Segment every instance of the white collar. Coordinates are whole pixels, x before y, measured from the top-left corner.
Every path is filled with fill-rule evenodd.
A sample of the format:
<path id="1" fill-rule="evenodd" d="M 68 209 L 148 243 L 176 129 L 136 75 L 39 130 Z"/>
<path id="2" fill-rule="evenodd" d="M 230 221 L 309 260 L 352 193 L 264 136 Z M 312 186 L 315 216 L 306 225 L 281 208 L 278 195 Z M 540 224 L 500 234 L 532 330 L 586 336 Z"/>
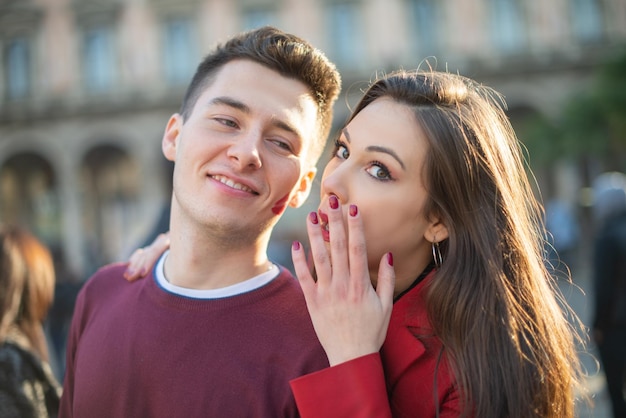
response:
<path id="1" fill-rule="evenodd" d="M 246 280 L 226 287 L 215 289 L 194 289 L 177 286 L 169 282 L 165 276 L 164 271 L 164 262 L 169 253 L 168 249 L 160 258 L 155 267 L 154 275 L 158 285 L 168 292 L 182 296 L 198 299 L 213 299 L 233 296 L 248 292 L 259 288 L 265 285 L 278 276 L 279 268 L 273 263 L 268 271 Z"/>

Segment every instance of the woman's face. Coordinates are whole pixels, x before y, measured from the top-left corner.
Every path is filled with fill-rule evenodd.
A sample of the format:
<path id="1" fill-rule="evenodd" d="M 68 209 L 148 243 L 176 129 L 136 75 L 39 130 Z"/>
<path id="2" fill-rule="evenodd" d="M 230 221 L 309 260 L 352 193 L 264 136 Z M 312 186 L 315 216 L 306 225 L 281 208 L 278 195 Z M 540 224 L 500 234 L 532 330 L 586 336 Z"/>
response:
<path id="1" fill-rule="evenodd" d="M 338 197 L 346 217 L 349 204 L 356 204 L 363 221 L 367 245 L 370 274 L 375 285 L 380 258 L 387 252 L 393 252 L 396 275 L 396 295 L 406 289 L 430 262 L 432 257 L 431 240 L 441 241 L 447 237 L 447 230 L 436 220 L 428 220 L 423 216 L 422 209 L 427 198 L 427 194 L 422 177 L 424 161 L 428 143 L 410 108 L 391 99 L 382 97 L 376 100 L 358 113 L 342 132 L 336 143 L 334 154 L 324 170 L 321 188 L 320 219 L 324 228 L 328 209 L 328 197 L 333 194 Z"/>

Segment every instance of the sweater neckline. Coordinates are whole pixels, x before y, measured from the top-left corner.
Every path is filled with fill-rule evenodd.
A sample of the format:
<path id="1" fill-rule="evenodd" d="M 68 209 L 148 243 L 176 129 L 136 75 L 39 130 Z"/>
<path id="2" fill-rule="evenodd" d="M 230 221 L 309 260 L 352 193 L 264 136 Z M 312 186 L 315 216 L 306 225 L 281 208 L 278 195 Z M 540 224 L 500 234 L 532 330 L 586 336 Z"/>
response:
<path id="1" fill-rule="evenodd" d="M 278 273 L 276 277 L 264 285 L 255 289 L 235 295 L 217 298 L 207 299 L 199 299 L 173 293 L 160 286 L 155 275 L 156 264 L 151 271 L 150 275 L 144 279 L 145 283 L 144 289 L 145 295 L 161 306 L 178 311 L 199 312 L 218 311 L 224 309 L 236 309 L 245 305 L 254 304 L 272 297 L 289 283 L 289 279 L 293 279 L 284 267 L 278 266 Z"/>
<path id="2" fill-rule="evenodd" d="M 169 254 L 169 250 L 167 250 L 161 256 L 157 262 L 154 271 L 154 277 L 160 287 L 167 292 L 177 295 L 202 300 L 207 300 L 235 296 L 255 290 L 267 284 L 279 275 L 279 269 L 276 265 L 272 263 L 268 271 L 235 284 L 217 289 L 195 289 L 187 288 L 175 285 L 170 282 L 165 275 L 164 265 L 166 259 Z"/>

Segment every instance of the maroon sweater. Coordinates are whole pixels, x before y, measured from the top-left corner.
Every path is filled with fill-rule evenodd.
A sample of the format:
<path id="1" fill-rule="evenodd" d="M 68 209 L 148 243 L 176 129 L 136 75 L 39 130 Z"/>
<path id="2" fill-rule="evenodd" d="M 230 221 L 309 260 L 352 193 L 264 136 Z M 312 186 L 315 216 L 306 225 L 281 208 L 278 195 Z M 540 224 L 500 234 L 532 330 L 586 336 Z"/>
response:
<path id="1" fill-rule="evenodd" d="M 158 285 L 153 275 L 134 283 L 128 283 L 122 276 L 126 266 L 117 264 L 103 267 L 85 284 L 78 297 L 68 341 L 66 373 L 59 417 L 99 418 L 130 417 L 295 417 L 299 414 L 288 382 L 292 379 L 329 366 L 327 358 L 315 335 L 299 285 L 284 267 L 277 278 L 258 289 L 236 296 L 210 300 L 193 299 L 168 293 Z"/>

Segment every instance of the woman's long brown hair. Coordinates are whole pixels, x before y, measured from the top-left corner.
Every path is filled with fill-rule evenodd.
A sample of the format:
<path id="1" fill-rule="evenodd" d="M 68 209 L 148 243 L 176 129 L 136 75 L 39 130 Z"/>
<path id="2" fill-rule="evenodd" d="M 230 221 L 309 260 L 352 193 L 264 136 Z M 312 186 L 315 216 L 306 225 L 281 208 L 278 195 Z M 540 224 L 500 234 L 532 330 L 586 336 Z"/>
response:
<path id="1" fill-rule="evenodd" d="M 4 341 L 12 329 L 17 329 L 27 340 L 31 349 L 43 360 L 48 360 L 48 351 L 42 323 L 53 300 L 55 277 L 54 266 L 50 252 L 39 240 L 25 230 L 14 227 L 0 227 L 0 342 Z"/>
<path id="2" fill-rule="evenodd" d="M 441 244 L 444 260 L 431 283 L 426 298 L 427 308 L 434 330 L 443 343 L 446 355 L 453 368 L 465 405 L 465 415 L 486 418 L 574 417 L 575 391 L 582 376 L 575 344 L 583 339 L 566 319 L 566 315 L 579 320 L 565 303 L 544 263 L 545 232 L 541 206 L 534 195 L 527 176 L 521 147 L 504 112 L 504 102 L 496 92 L 462 76 L 436 71 L 414 72 L 400 71 L 383 77 L 372 85 L 356 108 L 353 116 L 377 98 L 387 97 L 412 108 L 417 122 L 426 134 L 429 145 L 424 166 L 424 183 L 430 196 L 424 208 L 424 216 L 438 216 L 449 229 L 449 238 Z"/>

